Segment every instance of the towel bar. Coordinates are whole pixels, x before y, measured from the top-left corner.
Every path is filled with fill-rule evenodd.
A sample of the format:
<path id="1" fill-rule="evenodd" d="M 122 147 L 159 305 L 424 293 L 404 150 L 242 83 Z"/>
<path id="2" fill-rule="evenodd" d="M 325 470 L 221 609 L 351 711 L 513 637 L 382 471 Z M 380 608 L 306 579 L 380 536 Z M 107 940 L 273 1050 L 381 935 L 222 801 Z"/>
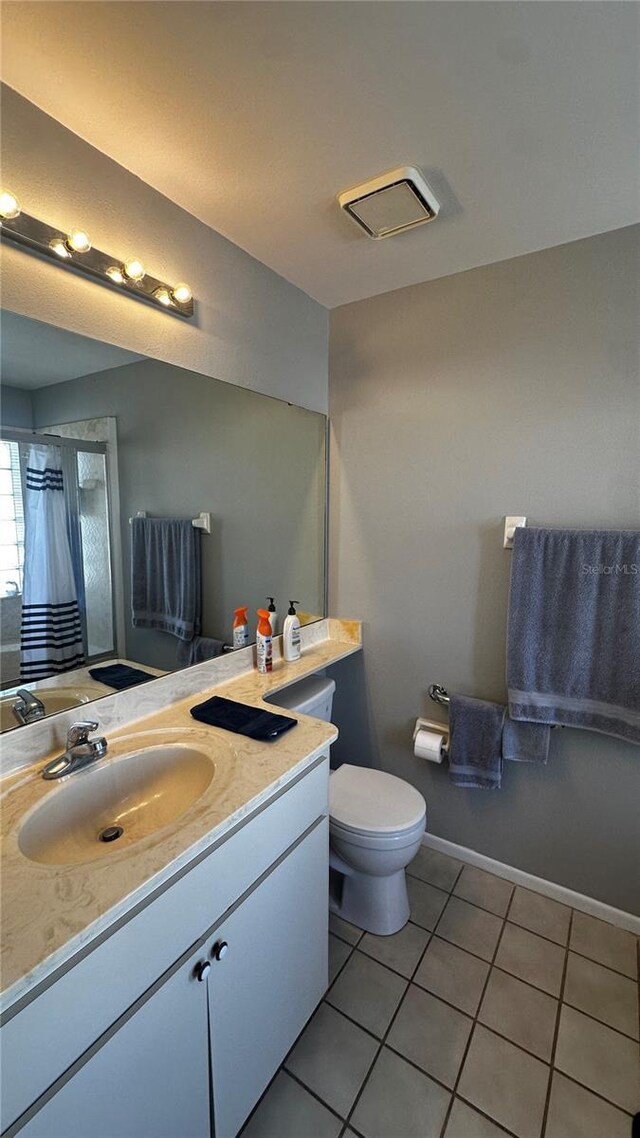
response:
<path id="1" fill-rule="evenodd" d="M 443 706 L 449 707 L 450 702 L 450 698 L 445 688 L 438 684 L 432 684 L 428 690 L 429 697 L 435 702 Z M 564 725 L 558 724 L 551 724 L 551 728 L 561 727 Z"/>
<path id="2" fill-rule="evenodd" d="M 429 697 L 435 702 L 443 706 L 449 706 L 450 698 L 445 688 L 438 684 L 432 684 L 428 690 Z"/>
<path id="3" fill-rule="evenodd" d="M 192 526 L 207 534 L 211 533 L 211 512 L 201 512 L 198 517 L 192 519 Z M 135 516 L 137 517 L 144 518 L 148 516 L 146 511 L 137 511 Z M 133 519 L 130 517 L 128 520 L 130 525 Z"/>

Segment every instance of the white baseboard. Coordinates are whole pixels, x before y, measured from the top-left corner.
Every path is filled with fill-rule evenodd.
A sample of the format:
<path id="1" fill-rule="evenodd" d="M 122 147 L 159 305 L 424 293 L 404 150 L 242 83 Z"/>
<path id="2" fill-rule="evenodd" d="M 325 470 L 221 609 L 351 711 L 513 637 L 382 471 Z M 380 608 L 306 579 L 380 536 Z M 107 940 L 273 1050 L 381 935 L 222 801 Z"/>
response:
<path id="1" fill-rule="evenodd" d="M 470 864 L 569 906 L 586 914 L 610 923 L 640 936 L 640 917 L 619 909 L 555 883 L 546 880 L 467 848 L 426 832 L 423 839 L 423 844 L 433 849 L 459 860 Z"/>

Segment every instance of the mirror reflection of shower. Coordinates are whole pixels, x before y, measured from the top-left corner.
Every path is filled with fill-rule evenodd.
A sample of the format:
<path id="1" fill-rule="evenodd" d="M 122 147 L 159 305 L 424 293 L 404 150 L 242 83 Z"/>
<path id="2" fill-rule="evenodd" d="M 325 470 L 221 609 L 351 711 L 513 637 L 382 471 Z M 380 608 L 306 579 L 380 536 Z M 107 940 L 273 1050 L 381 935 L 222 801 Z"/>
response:
<path id="1" fill-rule="evenodd" d="M 113 655 L 115 645 L 107 451 L 107 444 L 25 431 L 3 429 L 0 451 L 0 608 L 2 615 L 2 687 L 11 687 L 52 676 L 59 676 Z M 32 717 L 37 717 L 37 708 L 31 708 Z"/>

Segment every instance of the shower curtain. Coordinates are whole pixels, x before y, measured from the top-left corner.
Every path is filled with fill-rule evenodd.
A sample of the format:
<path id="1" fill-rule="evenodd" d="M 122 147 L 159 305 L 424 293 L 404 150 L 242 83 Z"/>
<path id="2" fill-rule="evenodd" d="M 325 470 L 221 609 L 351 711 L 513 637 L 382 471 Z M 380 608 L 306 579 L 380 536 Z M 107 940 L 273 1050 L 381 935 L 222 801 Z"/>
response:
<path id="1" fill-rule="evenodd" d="M 83 632 L 68 532 L 61 451 L 59 447 L 34 444 L 29 447 L 26 464 L 24 504 L 25 520 L 25 548 L 21 640 L 21 680 L 31 681 L 72 670 L 84 664 Z"/>

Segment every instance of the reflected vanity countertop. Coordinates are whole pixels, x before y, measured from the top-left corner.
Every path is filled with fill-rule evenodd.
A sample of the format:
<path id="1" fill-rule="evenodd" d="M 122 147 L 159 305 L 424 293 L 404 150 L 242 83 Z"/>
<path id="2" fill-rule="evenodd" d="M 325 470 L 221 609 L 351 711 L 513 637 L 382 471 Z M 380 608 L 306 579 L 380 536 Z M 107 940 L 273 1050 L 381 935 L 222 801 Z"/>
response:
<path id="1" fill-rule="evenodd" d="M 101 697 L 106 693 L 116 690 L 102 681 L 95 680 L 90 674 L 91 669 L 117 665 L 124 665 L 146 671 L 152 676 L 156 678 L 166 675 L 166 671 L 143 664 L 121 657 L 112 657 L 72 671 L 50 676 L 36 682 L 26 682 L 3 689 L 0 693 L 2 697 L 16 694 L 22 688 L 33 691 L 37 694 L 41 692 L 56 691 L 61 688 L 78 688 L 94 697 Z"/>
<path id="2" fill-rule="evenodd" d="M 67 864 L 51 864 L 26 858 L 17 841 L 24 819 L 32 816 L 47 795 L 63 794 L 74 778 L 87 778 L 109 761 L 109 755 L 92 767 L 57 783 L 41 779 L 42 766 L 59 750 L 8 775 L 0 782 L 1 826 L 0 870 L 2 874 L 1 1005 L 5 1011 L 101 933 L 304 771 L 336 740 L 338 732 L 334 725 L 288 711 L 299 724 L 273 743 L 261 743 L 197 723 L 189 713 L 190 707 L 215 694 L 273 711 L 276 705 L 262 703 L 264 697 L 361 649 L 361 626 L 357 621 L 326 620 L 326 639 L 313 638 L 296 662 L 275 661 L 272 674 L 262 676 L 252 669 L 190 694 L 158 711 L 107 734 L 114 761 L 127 749 L 138 750 L 137 737 L 146 732 L 145 747 L 151 734 L 160 741 L 178 742 L 190 732 L 195 745 L 207 752 L 209 739 L 214 764 L 217 739 L 222 741 L 220 768 L 200 797 L 176 818 L 120 851 L 115 843 L 104 857 Z"/>
<path id="3" fill-rule="evenodd" d="M 79 708 L 118 690 L 103 681 L 96 680 L 90 673 L 93 668 L 117 665 L 139 668 L 149 673 L 150 678 L 158 678 L 168 674 L 164 671 L 123 658 L 111 658 L 88 666 L 45 678 L 36 682 L 25 682 L 0 690 L 0 732 L 14 730 L 20 726 L 12 711 L 12 706 L 21 690 L 31 691 L 44 702 L 47 714 L 53 714 L 67 708 Z"/>

